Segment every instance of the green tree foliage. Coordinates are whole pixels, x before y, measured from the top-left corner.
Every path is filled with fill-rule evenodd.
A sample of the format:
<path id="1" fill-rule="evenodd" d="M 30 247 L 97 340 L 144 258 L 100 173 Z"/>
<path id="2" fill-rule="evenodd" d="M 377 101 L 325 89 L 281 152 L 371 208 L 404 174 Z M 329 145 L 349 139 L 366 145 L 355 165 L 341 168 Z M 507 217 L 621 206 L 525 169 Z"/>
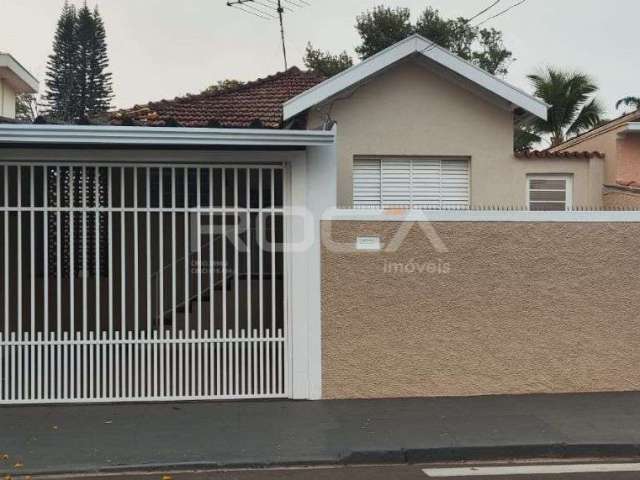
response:
<path id="1" fill-rule="evenodd" d="M 355 50 L 361 59 L 365 59 L 394 44 L 409 36 L 415 31 L 410 19 L 410 10 L 407 8 L 391 8 L 380 5 L 369 11 L 363 13 L 356 18 L 356 28 L 361 38 L 362 42 Z"/>
<path id="2" fill-rule="evenodd" d="M 17 96 L 16 101 L 16 119 L 24 121 L 28 121 L 33 122 L 38 115 L 39 107 L 37 96 L 33 94 L 22 94 Z"/>
<path id="3" fill-rule="evenodd" d="M 361 59 L 365 59 L 414 33 L 419 34 L 493 74 L 505 75 L 512 60 L 512 53 L 504 47 L 502 34 L 499 30 L 474 27 L 466 18 L 444 19 L 436 8 L 427 7 L 419 17 L 415 25 L 411 23 L 409 9 L 379 6 L 357 17 L 356 27 L 363 42 L 355 49 Z"/>
<path id="4" fill-rule="evenodd" d="M 534 145 L 542 141 L 542 138 L 535 132 L 534 128 L 530 125 L 516 125 L 514 131 L 514 151 L 518 152 L 530 150 L 532 149 Z"/>
<path id="5" fill-rule="evenodd" d="M 217 93 L 223 91 L 231 90 L 239 87 L 244 85 L 245 83 L 239 80 L 233 79 L 224 79 L 226 80 L 218 81 L 212 85 L 207 88 L 203 93 Z"/>
<path id="6" fill-rule="evenodd" d="M 98 10 L 91 11 L 86 4 L 78 11 L 66 2 L 58 23 L 53 46 L 53 53 L 49 58 L 47 66 L 47 92 L 45 98 L 49 108 L 49 115 L 58 120 L 71 121 L 106 112 L 110 107 L 112 96 L 111 73 L 107 73 L 108 61 L 105 27 Z"/>
<path id="7" fill-rule="evenodd" d="M 65 121 L 72 121 L 77 116 L 77 99 L 76 95 L 77 83 L 76 71 L 77 67 L 77 41 L 76 36 L 77 12 L 74 6 L 65 3 L 57 25 L 53 46 L 53 53 L 49 58 L 47 64 L 47 71 L 45 83 L 47 88 L 45 99 L 49 106 L 49 114 L 54 118 Z"/>
<path id="8" fill-rule="evenodd" d="M 616 109 L 620 109 L 622 107 L 627 107 L 633 109 L 631 110 L 636 110 L 640 109 L 640 97 L 629 96 L 621 99 L 616 103 Z"/>
<path id="9" fill-rule="evenodd" d="M 329 52 L 314 48 L 312 44 L 308 42 L 306 49 L 306 53 L 304 59 L 304 63 L 307 68 L 315 72 L 328 78 L 333 76 L 349 68 L 353 65 L 353 60 L 344 50 L 342 53 L 335 55 Z"/>
<path id="10" fill-rule="evenodd" d="M 603 110 L 595 96 L 598 90 L 598 86 L 588 75 L 578 72 L 568 72 L 553 68 L 547 68 L 539 73 L 528 76 L 534 88 L 535 95 L 551 105 L 548 115 L 548 120 L 536 119 L 532 125 L 536 133 L 540 135 L 548 135 L 552 146 L 557 146 L 569 138 L 599 125 Z"/>

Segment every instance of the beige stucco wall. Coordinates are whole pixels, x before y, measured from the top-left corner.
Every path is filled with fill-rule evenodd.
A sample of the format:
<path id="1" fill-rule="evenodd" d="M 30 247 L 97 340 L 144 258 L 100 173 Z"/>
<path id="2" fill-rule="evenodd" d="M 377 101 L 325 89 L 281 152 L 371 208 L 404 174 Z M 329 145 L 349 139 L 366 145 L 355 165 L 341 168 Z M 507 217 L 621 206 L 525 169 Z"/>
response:
<path id="1" fill-rule="evenodd" d="M 9 118 L 15 118 L 16 94 L 14 90 L 7 83 L 7 82 L 0 78 L 0 117 Z"/>
<path id="2" fill-rule="evenodd" d="M 640 134 L 632 134 L 631 133 L 618 137 L 617 144 L 617 156 L 618 160 L 617 179 L 618 183 L 627 184 L 633 183 L 637 186 L 640 185 Z"/>
<path id="3" fill-rule="evenodd" d="M 323 397 L 332 398 L 451 396 L 570 392 L 623 391 L 640 390 L 640 317 L 640 276 L 635 259 L 640 248 L 640 224 L 558 223 L 444 223 L 433 224 L 449 253 L 437 254 L 421 230 L 415 227 L 396 253 L 333 253 L 325 247 L 323 251 Z M 336 222 L 323 224 L 334 241 L 354 244 L 358 235 L 380 235 L 385 243 L 398 231 L 399 222 Z M 428 265 L 450 273 L 412 272 L 416 265 Z M 398 272 L 394 263 L 409 265 Z"/>
<path id="4" fill-rule="evenodd" d="M 428 156 L 469 158 L 471 162 L 471 196 L 473 205 L 499 205 L 522 206 L 526 199 L 526 173 L 568 173 L 574 175 L 574 204 L 596 206 L 601 204 L 601 183 L 595 188 L 588 180 L 599 175 L 600 164 L 591 164 L 585 160 L 560 161 L 552 160 L 516 160 L 513 155 L 513 115 L 509 110 L 495 101 L 461 86 L 432 71 L 423 64 L 410 60 L 396 66 L 352 92 L 344 94 L 341 98 L 309 112 L 309 128 L 318 128 L 329 114 L 338 124 L 338 153 L 339 159 L 338 204 L 346 207 L 352 205 L 352 164 L 356 156 Z"/>

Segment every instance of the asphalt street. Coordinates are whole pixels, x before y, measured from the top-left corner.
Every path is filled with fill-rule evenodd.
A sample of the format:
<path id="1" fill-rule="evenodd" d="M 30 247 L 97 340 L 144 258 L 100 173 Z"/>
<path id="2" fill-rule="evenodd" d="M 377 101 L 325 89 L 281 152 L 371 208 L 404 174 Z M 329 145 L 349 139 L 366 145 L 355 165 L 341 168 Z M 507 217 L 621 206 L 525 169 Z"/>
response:
<path id="1" fill-rule="evenodd" d="M 489 466 L 451 465 L 440 465 L 436 467 L 429 465 L 399 465 L 340 467 L 299 468 L 223 471 L 174 473 L 166 472 L 96 476 L 60 477 L 33 477 L 34 479 L 43 478 L 49 480 L 68 479 L 75 478 L 85 480 L 391 480 L 427 480 L 434 478 L 445 480 L 597 480 L 638 480 L 640 476 L 640 464 L 621 464 L 576 465 L 562 465 L 563 472 L 526 474 L 532 468 L 531 464 L 521 466 L 505 465 L 494 467 Z M 595 472 L 577 472 L 574 470 L 590 470 L 607 469 L 607 471 Z M 544 465 L 543 469 L 548 467 L 558 470 L 558 464 Z M 484 474 L 482 469 L 487 469 L 488 474 Z M 514 473 L 507 473 L 511 468 Z M 619 469 L 629 471 L 614 471 Z"/>

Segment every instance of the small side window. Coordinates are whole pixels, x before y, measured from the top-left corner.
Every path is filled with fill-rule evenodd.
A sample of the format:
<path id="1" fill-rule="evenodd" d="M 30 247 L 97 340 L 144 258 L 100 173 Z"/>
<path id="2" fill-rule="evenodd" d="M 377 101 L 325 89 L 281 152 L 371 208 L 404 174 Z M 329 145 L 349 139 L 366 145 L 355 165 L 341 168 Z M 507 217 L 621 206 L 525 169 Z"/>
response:
<path id="1" fill-rule="evenodd" d="M 572 208 L 572 177 L 569 175 L 529 175 L 527 178 L 528 194 L 527 192 L 528 206 L 529 210 L 534 211 L 564 211 Z"/>

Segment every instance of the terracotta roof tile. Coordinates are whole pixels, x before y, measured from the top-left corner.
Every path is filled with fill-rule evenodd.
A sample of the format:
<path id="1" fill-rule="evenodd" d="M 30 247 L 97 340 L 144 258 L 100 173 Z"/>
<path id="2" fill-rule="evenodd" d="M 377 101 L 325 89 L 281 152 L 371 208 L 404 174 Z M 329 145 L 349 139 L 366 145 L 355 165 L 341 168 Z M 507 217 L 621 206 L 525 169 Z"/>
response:
<path id="1" fill-rule="evenodd" d="M 539 159 L 586 159 L 597 158 L 604 159 L 606 154 L 596 151 L 564 151 L 554 152 L 547 150 L 542 151 L 538 150 L 534 150 L 532 151 L 516 152 L 515 154 L 516 158 Z"/>
<path id="2" fill-rule="evenodd" d="M 171 100 L 164 100 L 136 106 L 116 112 L 112 118 L 112 123 L 121 124 L 129 121 L 136 125 L 149 126 L 167 126 L 175 123 L 185 127 L 206 127 L 214 125 L 225 128 L 245 128 L 257 122 L 265 128 L 282 128 L 283 114 L 282 109 L 283 103 L 323 81 L 324 78 L 314 73 L 302 71 L 295 66 L 288 70 L 232 89 L 213 93 L 204 92 L 197 95 L 189 95 Z"/>

